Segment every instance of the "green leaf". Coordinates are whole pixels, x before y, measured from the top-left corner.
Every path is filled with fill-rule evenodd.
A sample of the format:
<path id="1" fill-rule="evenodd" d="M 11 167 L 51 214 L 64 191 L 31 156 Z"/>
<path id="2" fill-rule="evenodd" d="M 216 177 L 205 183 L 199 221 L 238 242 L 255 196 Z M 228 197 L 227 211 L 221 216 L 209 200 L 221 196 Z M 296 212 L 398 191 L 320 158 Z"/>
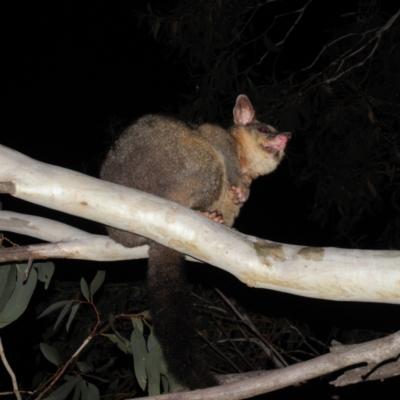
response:
<path id="1" fill-rule="evenodd" d="M 114 364 L 115 360 L 115 358 L 110 358 L 106 363 L 99 367 L 95 369 L 95 372 L 98 374 L 105 372 L 108 369 Z"/>
<path id="2" fill-rule="evenodd" d="M 25 310 L 28 305 L 31 298 L 37 282 L 37 274 L 35 270 L 31 270 L 27 280 L 24 284 L 23 280 L 24 272 L 27 264 L 22 264 L 20 265 L 16 265 L 17 273 L 17 281 L 13 292 L 11 296 L 5 305 L 4 308 L 0 314 L 0 328 L 1 328 L 9 324 L 19 318 L 19 317 Z"/>
<path id="3" fill-rule="evenodd" d="M 80 371 L 86 374 L 92 372 L 93 372 L 93 368 L 86 363 L 81 361 L 77 361 L 76 364 L 76 365 L 79 370 Z"/>
<path id="4" fill-rule="evenodd" d="M 5 305 L 8 301 L 15 287 L 16 283 L 16 265 L 4 265 L 0 271 L 0 313 L 4 309 Z"/>
<path id="5" fill-rule="evenodd" d="M 78 381 L 78 378 L 73 377 L 75 378 L 69 380 L 64 384 L 58 388 L 54 391 L 47 397 L 43 400 L 61 400 L 65 399 L 74 388 Z"/>
<path id="6" fill-rule="evenodd" d="M 83 295 L 86 299 L 86 300 L 90 301 L 90 296 L 88 286 L 86 280 L 82 277 L 80 282 L 81 290 Z"/>
<path id="7" fill-rule="evenodd" d="M 90 383 L 88 385 L 88 400 L 99 400 L 100 398 L 99 390 L 98 389 L 94 384 Z"/>
<path id="8" fill-rule="evenodd" d="M 87 387 L 85 381 L 81 379 L 78 383 L 80 395 L 81 395 L 81 400 L 87 400 L 88 396 L 88 392 Z"/>
<path id="9" fill-rule="evenodd" d="M 161 349 L 158 345 L 158 347 L 153 347 L 150 351 L 146 358 L 146 371 L 148 379 L 148 390 L 149 396 L 155 396 L 160 394 L 161 365 L 162 355 Z"/>
<path id="10" fill-rule="evenodd" d="M 152 28 L 153 34 L 154 39 L 157 40 L 158 33 L 161 26 L 161 23 L 158 19 L 154 24 Z"/>
<path id="11" fill-rule="evenodd" d="M 56 349 L 53 347 L 45 343 L 40 343 L 40 349 L 47 360 L 58 367 L 61 365 L 61 360 L 59 355 Z"/>
<path id="12" fill-rule="evenodd" d="M 69 301 L 64 307 L 61 311 L 61 312 L 58 317 L 54 326 L 53 330 L 55 330 L 58 325 L 66 315 L 69 311 L 71 308 L 72 304 L 73 303 Z"/>
<path id="13" fill-rule="evenodd" d="M 94 295 L 101 286 L 103 284 L 105 277 L 105 271 L 97 271 L 97 273 L 90 286 L 90 290 L 91 296 L 95 296 Z"/>
<path id="14" fill-rule="evenodd" d="M 149 336 L 147 342 L 147 346 L 149 353 L 153 348 L 157 347 L 160 347 L 160 344 L 157 339 L 153 332 L 152 330 Z"/>
<path id="15" fill-rule="evenodd" d="M 165 377 L 167 376 L 161 375 L 161 381 L 164 392 L 167 393 L 169 392 L 169 383 L 167 378 Z"/>
<path id="16" fill-rule="evenodd" d="M 118 346 L 118 348 L 124 352 L 126 354 L 132 353 L 131 348 L 129 341 L 124 338 L 121 337 L 114 334 L 104 334 L 102 335 L 108 338 L 108 339 Z"/>
<path id="17" fill-rule="evenodd" d="M 40 314 L 37 318 L 38 319 L 46 315 L 55 310 L 64 306 L 68 303 L 70 303 L 70 301 L 68 300 L 63 300 L 65 301 L 60 301 L 56 303 L 55 303 L 50 306 Z"/>
<path id="18" fill-rule="evenodd" d="M 38 271 L 38 277 L 39 281 L 45 283 L 45 289 L 47 290 L 49 286 L 50 282 L 55 270 L 55 267 L 53 262 L 48 262 L 44 263 L 35 263 L 34 266 Z"/>
<path id="19" fill-rule="evenodd" d="M 111 327 L 114 332 L 117 333 L 114 322 L 114 316 L 111 312 L 108 316 L 108 320 Z"/>
<path id="20" fill-rule="evenodd" d="M 115 334 L 115 336 L 119 338 L 120 340 L 121 341 L 126 344 L 127 348 L 127 350 L 131 355 L 131 349 L 130 342 L 121 335 L 119 333 L 115 327 L 114 322 L 114 317 L 112 313 L 110 313 L 108 317 L 108 319 L 111 328 Z M 124 349 L 123 351 L 125 352 Z"/>
<path id="21" fill-rule="evenodd" d="M 108 383 L 111 381 L 108 379 L 104 379 L 94 375 L 89 374 L 85 374 L 86 379 L 87 378 L 90 378 L 98 381 L 102 383 Z"/>
<path id="22" fill-rule="evenodd" d="M 164 390 L 169 392 L 173 392 L 183 387 L 181 383 L 177 381 L 173 375 L 169 372 L 167 364 L 163 354 L 162 355 L 160 363 L 160 372 L 163 376 L 167 377 L 168 381 L 169 388 L 163 383 Z"/>
<path id="23" fill-rule="evenodd" d="M 80 306 L 80 303 L 77 303 L 72 306 L 72 309 L 67 322 L 66 326 L 66 330 L 69 331 L 70 324 L 71 324 Z"/>
<path id="24" fill-rule="evenodd" d="M 135 374 L 138 382 L 143 391 L 144 389 L 145 391 L 147 380 L 146 368 L 145 368 L 147 352 L 146 343 L 143 334 L 138 327 L 135 327 L 131 335 L 131 346 L 133 355 L 134 365 Z"/>
<path id="25" fill-rule="evenodd" d="M 142 334 L 143 332 L 143 324 L 141 318 L 133 317 L 131 317 L 131 320 L 134 328 L 138 328 L 139 329 Z"/>
<path id="26" fill-rule="evenodd" d="M 81 393 L 80 381 L 81 383 L 82 381 L 81 379 L 75 387 L 74 394 L 72 400 L 79 400 Z"/>
<path id="27" fill-rule="evenodd" d="M 265 36 L 264 35 L 263 40 L 264 44 L 267 49 L 273 52 L 281 52 L 282 50 L 277 47 L 272 40 Z"/>

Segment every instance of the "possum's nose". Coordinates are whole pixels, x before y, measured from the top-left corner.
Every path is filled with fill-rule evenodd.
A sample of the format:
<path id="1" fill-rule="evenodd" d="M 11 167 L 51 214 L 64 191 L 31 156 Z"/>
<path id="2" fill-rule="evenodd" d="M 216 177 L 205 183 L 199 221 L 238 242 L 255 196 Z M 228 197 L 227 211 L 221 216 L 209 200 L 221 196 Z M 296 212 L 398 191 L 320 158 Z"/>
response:
<path id="1" fill-rule="evenodd" d="M 291 139 L 292 135 L 292 133 L 290 132 L 281 132 L 282 135 L 286 136 L 287 140 L 289 141 Z"/>
<path id="2" fill-rule="evenodd" d="M 290 136 L 289 136 L 285 133 L 281 134 L 279 134 L 275 139 L 273 143 L 274 147 L 278 150 L 280 150 L 284 148 L 289 140 L 290 140 Z"/>

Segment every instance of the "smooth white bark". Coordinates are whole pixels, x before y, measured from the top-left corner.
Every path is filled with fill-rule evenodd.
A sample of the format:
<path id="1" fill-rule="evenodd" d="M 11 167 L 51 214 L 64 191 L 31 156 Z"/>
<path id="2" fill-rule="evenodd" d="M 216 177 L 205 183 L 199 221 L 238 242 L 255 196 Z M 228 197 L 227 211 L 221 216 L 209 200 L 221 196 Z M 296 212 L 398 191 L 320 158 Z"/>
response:
<path id="1" fill-rule="evenodd" d="M 313 248 L 276 243 L 244 235 L 213 222 L 191 210 L 169 201 L 132 189 L 99 180 L 73 171 L 36 161 L 13 150 L 0 145 L 0 182 L 12 182 L 15 188 L 13 196 L 41 205 L 143 235 L 198 259 L 228 271 L 249 286 L 276 290 L 309 297 L 336 300 L 392 303 L 400 304 L 400 251 L 378 251 L 329 248 Z"/>
<path id="2" fill-rule="evenodd" d="M 342 386 L 349 383 L 362 382 L 366 379 L 371 381 L 375 372 L 384 374 L 386 370 L 382 366 L 375 368 L 386 360 L 395 360 L 398 356 L 400 349 L 400 331 L 387 337 L 361 344 L 345 346 L 337 344 L 330 348 L 331 352 L 315 358 L 283 368 L 265 372 L 265 376 L 259 376 L 227 384 L 206 389 L 181 393 L 170 393 L 154 397 L 146 397 L 146 399 L 175 400 L 201 400 L 205 399 L 222 400 L 238 400 L 251 398 L 258 395 L 271 392 L 279 389 L 353 366 L 363 364 L 362 367 L 349 369 L 337 379 L 330 383 L 335 386 Z M 397 362 L 392 361 L 386 365 L 390 371 L 384 378 L 399 375 Z"/>
<path id="3" fill-rule="evenodd" d="M 40 257 L 47 258 L 63 258 L 78 259 L 98 261 L 110 261 L 136 259 L 146 258 L 148 255 L 148 245 L 132 248 L 127 248 L 113 241 L 110 237 L 101 235 L 92 234 L 60 222 L 41 217 L 12 212 L 4 210 L 0 212 L 0 232 L 11 232 L 40 239 L 44 241 L 53 243 L 30 245 L 27 250 Z"/>

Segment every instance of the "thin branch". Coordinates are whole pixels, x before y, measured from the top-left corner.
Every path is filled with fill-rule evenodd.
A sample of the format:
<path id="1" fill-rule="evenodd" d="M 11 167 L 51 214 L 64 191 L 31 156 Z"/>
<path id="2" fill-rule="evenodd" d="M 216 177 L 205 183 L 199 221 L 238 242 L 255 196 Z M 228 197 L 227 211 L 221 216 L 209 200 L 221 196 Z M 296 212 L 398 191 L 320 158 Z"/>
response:
<path id="1" fill-rule="evenodd" d="M 358 41 L 357 45 L 362 42 L 367 34 L 373 32 L 377 30 L 377 28 L 375 28 L 362 33 L 353 33 L 347 34 L 339 38 L 335 39 L 331 42 L 323 46 L 322 50 L 320 52 L 314 60 L 310 65 L 304 68 L 297 72 L 303 72 L 313 67 L 323 54 L 325 51 L 327 49 L 338 42 L 347 38 L 354 36 L 361 36 L 360 40 Z M 344 53 L 345 54 L 351 51 L 351 48 Z M 337 61 L 337 60 L 333 62 L 334 63 L 338 62 Z"/>
<path id="2" fill-rule="evenodd" d="M 2 343 L 1 336 L 0 339 L 0 358 L 1 358 L 4 365 L 11 378 L 13 387 L 13 392 L 18 400 L 22 400 L 18 387 L 16 377 L 12 369 L 7 360 Z"/>
<path id="3" fill-rule="evenodd" d="M 199 334 L 213 350 L 214 351 L 224 360 L 230 364 L 238 373 L 239 373 L 243 372 L 234 364 L 232 360 L 231 360 L 214 345 L 206 336 L 200 332 L 199 333 Z"/>
<path id="4" fill-rule="evenodd" d="M 274 16 L 274 19 L 271 25 L 261 34 L 245 43 L 242 44 L 239 48 L 234 51 L 230 58 L 231 58 L 243 47 L 255 42 L 265 35 L 274 26 L 277 19 L 283 17 L 294 14 L 299 13 L 299 16 L 287 32 L 282 40 L 276 44 L 276 47 L 283 45 L 288 37 L 298 24 L 303 16 L 306 9 L 313 0 L 309 0 L 303 7 L 298 10 L 293 11 L 286 13 L 281 14 Z M 241 75 L 245 74 L 251 69 L 256 66 L 261 64 L 264 60 L 270 53 L 270 51 L 267 51 L 260 57 L 258 62 L 254 63 L 243 71 L 233 76 L 235 78 Z"/>
<path id="5" fill-rule="evenodd" d="M 146 397 L 146 399 L 163 400 L 200 400 L 204 399 L 225 400 L 238 400 L 253 397 L 257 395 L 271 392 L 307 380 L 367 362 L 369 368 L 379 364 L 387 360 L 400 357 L 400 331 L 387 337 L 360 344 L 348 346 L 335 346 L 331 348 L 331 353 L 320 356 L 313 359 L 284 368 L 271 371 L 253 378 L 242 380 L 237 382 L 202 390 L 180 393 L 172 393 L 155 397 Z M 356 368 L 355 370 L 359 380 L 363 380 L 363 376 L 364 370 L 360 371 Z M 386 368 L 398 368 L 398 360 Z M 384 378 L 390 377 L 386 374 Z"/>
<path id="6" fill-rule="evenodd" d="M 223 325 L 214 317 L 216 316 L 212 316 L 213 319 L 216 324 L 223 334 L 225 335 L 226 339 L 224 340 L 218 340 L 217 344 L 220 344 L 226 342 L 231 344 L 231 345 L 237 353 L 248 366 L 249 368 L 253 370 L 254 366 L 250 363 L 244 355 L 243 353 L 238 347 L 235 342 L 235 339 L 232 339 L 228 334 L 223 327 Z M 247 342 L 249 342 L 249 338 L 243 338 L 242 341 Z"/>
<path id="7" fill-rule="evenodd" d="M 232 303 L 219 289 L 215 288 L 215 290 L 221 297 L 231 308 L 234 312 L 251 330 L 272 352 L 280 361 L 282 364 L 282 366 L 288 366 L 287 362 L 286 362 L 282 356 L 274 347 L 270 342 L 265 339 L 251 321 L 246 317 L 241 314 Z"/>
<path id="8" fill-rule="evenodd" d="M 300 332 L 298 328 L 291 324 L 287 321 L 289 327 L 298 333 L 298 335 L 302 338 L 304 343 L 312 352 L 314 356 L 318 356 L 320 355 L 307 341 L 303 334 Z M 323 345 L 323 343 L 319 342 L 319 344 Z"/>
<path id="9" fill-rule="evenodd" d="M 64 374 L 66 370 L 71 363 L 76 360 L 76 359 L 82 351 L 96 335 L 99 326 L 101 322 L 100 316 L 97 309 L 94 304 L 95 303 L 89 302 L 84 302 L 87 304 L 91 304 L 95 311 L 97 319 L 97 323 L 89 336 L 83 341 L 81 345 L 64 365 L 56 374 L 51 380 L 49 385 L 45 388 L 43 392 L 40 393 L 36 400 L 40 400 L 57 382 Z"/>
<path id="10" fill-rule="evenodd" d="M 313 0 L 309 0 L 306 5 L 303 6 L 303 7 L 298 10 L 290 12 L 290 13 L 278 15 L 279 16 L 274 17 L 274 19 L 280 17 L 287 15 L 293 14 L 295 13 L 299 13 L 299 15 L 298 17 L 286 34 L 282 40 L 276 44 L 276 46 L 283 45 L 288 37 L 298 24 L 303 16 L 306 9 L 310 4 Z"/>
<path id="11" fill-rule="evenodd" d="M 373 57 L 380 44 L 383 33 L 389 29 L 400 15 L 400 9 L 380 28 L 375 28 L 367 31 L 361 34 L 356 33 L 348 34 L 334 40 L 324 47 L 313 62 L 313 63 L 299 71 L 297 73 L 310 69 L 317 61 L 320 58 L 327 48 L 344 39 L 353 36 L 361 35 L 361 39 L 349 49 L 332 62 L 328 66 L 318 73 L 314 75 L 309 79 L 308 83 L 324 74 L 332 67 L 338 65 L 335 71 L 330 78 L 325 79 L 323 82 L 319 82 L 307 89 L 309 91 L 317 86 L 319 86 L 332 83 L 353 70 L 364 65 L 369 60 Z M 374 42 L 375 42 L 373 48 L 363 60 L 339 73 L 345 62 L 352 58 L 368 47 L 368 46 Z M 372 38 L 368 40 L 365 44 L 361 45 L 367 35 L 373 32 L 375 32 Z"/>

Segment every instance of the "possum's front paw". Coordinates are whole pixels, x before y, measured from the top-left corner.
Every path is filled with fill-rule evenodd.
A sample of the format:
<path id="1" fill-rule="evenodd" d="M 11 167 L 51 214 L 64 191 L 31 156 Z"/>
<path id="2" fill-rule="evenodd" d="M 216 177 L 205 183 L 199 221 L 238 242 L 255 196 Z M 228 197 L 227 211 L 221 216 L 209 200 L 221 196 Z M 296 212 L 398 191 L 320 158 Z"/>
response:
<path id="1" fill-rule="evenodd" d="M 222 214 L 216 210 L 211 210 L 213 211 L 199 211 L 201 214 L 215 222 L 223 224 L 224 223 Z"/>
<path id="2" fill-rule="evenodd" d="M 234 194 L 234 203 L 236 204 L 245 203 L 247 200 L 249 196 L 249 188 L 248 188 L 244 186 L 233 186 L 231 187 Z"/>

